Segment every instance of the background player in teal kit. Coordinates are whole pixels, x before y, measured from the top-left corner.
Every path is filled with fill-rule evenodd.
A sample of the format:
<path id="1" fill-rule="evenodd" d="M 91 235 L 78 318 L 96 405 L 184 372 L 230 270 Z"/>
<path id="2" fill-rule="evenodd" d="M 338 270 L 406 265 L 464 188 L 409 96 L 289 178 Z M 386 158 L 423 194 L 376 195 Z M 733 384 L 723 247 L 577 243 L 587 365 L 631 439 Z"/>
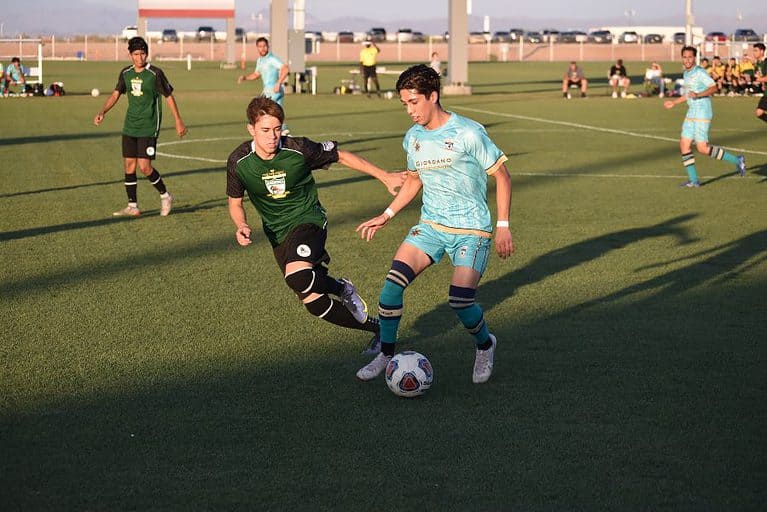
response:
<path id="1" fill-rule="evenodd" d="M 475 338 L 476 346 L 473 383 L 486 382 L 491 376 L 497 339 L 490 333 L 481 308 L 475 301 L 476 289 L 487 264 L 493 235 L 492 220 L 487 201 L 487 177 L 492 176 L 496 179 L 497 227 L 495 238 L 496 250 L 501 259 L 511 255 L 514 248 L 508 221 L 511 197 L 511 181 L 505 165 L 506 157 L 493 143 L 483 126 L 471 120 L 444 110 L 440 103 L 440 75 L 429 66 L 417 64 L 400 75 L 396 87 L 408 114 L 415 123 L 405 135 L 403 146 L 407 154 L 408 175 L 398 195 L 382 214 L 361 224 L 357 229 L 368 242 L 399 211 L 412 201 L 423 187 L 421 221 L 412 228 L 396 253 L 379 298 L 381 351 L 373 361 L 358 371 L 357 378 L 370 381 L 382 372 L 394 354 L 398 328 L 402 314 L 404 289 L 423 271 L 447 254 L 454 267 L 449 292 L 449 302 L 463 325 Z"/>
<path id="2" fill-rule="evenodd" d="M 255 80 L 261 77 L 263 85 L 263 90 L 262 95 L 273 100 L 277 103 L 284 109 L 284 93 L 283 84 L 289 73 L 289 66 L 269 51 L 269 42 L 265 37 L 260 37 L 256 40 L 256 44 L 259 55 L 254 72 L 238 77 L 238 84 L 244 81 Z M 288 135 L 287 125 L 283 125 L 282 130 L 283 135 Z"/>
<path id="3" fill-rule="evenodd" d="M 733 155 L 720 147 L 714 146 L 709 143 L 709 131 L 713 113 L 711 97 L 718 90 L 715 82 L 703 68 L 695 64 L 697 53 L 696 47 L 685 46 L 681 52 L 684 69 L 684 84 L 685 94 L 673 100 L 664 101 L 664 107 L 671 110 L 675 105 L 686 102 L 688 106 L 688 111 L 682 126 L 680 142 L 680 148 L 682 156 L 682 162 L 688 174 L 688 180 L 681 186 L 692 187 L 699 187 L 700 183 L 695 166 L 695 158 L 692 152 L 692 145 L 694 141 L 698 152 L 706 154 L 713 158 L 735 164 L 737 170 L 742 177 L 746 175 L 745 157 Z"/>

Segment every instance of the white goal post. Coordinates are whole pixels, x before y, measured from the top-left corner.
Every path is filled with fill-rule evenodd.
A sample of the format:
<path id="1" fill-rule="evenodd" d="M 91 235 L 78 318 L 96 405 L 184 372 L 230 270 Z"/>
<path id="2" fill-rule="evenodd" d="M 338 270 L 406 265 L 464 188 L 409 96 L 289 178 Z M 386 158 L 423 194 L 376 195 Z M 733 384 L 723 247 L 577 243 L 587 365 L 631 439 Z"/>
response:
<path id="1" fill-rule="evenodd" d="M 14 57 L 19 57 L 25 70 L 25 74 L 28 84 L 44 84 L 43 79 L 43 64 L 42 39 L 32 39 L 16 38 L 14 39 L 0 39 L 0 62 L 5 67 L 10 64 L 10 60 Z"/>

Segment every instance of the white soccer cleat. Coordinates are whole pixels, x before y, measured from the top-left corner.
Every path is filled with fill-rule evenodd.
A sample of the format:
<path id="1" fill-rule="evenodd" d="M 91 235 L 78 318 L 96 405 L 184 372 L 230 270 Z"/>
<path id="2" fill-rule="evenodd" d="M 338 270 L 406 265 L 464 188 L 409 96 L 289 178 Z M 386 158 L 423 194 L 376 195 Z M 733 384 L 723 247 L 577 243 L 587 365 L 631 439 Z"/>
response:
<path id="1" fill-rule="evenodd" d="M 621 94 L 621 98 L 626 98 L 627 96 L 627 95 L 626 91 L 622 91 Z"/>
<path id="2" fill-rule="evenodd" d="M 373 379 L 380 375 L 386 368 L 392 357 L 381 352 L 368 364 L 360 369 L 356 374 L 357 378 L 363 381 L 368 381 Z"/>
<path id="3" fill-rule="evenodd" d="M 351 281 L 347 279 L 343 278 L 341 280 L 344 286 L 340 298 L 343 304 L 352 314 L 359 323 L 366 323 L 368 316 L 368 310 L 367 305 L 364 300 L 360 297 Z"/>
<path id="4" fill-rule="evenodd" d="M 166 197 L 161 197 L 161 203 L 160 216 L 167 216 L 171 212 L 173 200 L 173 197 L 169 192 Z"/>
<path id="5" fill-rule="evenodd" d="M 120 210 L 113 212 L 112 216 L 129 216 L 136 217 L 140 215 L 141 213 L 138 207 L 128 205 L 128 206 Z"/>
<path id="6" fill-rule="evenodd" d="M 493 334 L 488 335 L 492 343 L 490 348 L 486 350 L 477 349 L 476 352 L 472 380 L 474 384 L 483 383 L 488 381 L 492 373 L 494 361 L 494 352 L 497 344 L 497 340 Z"/>
<path id="7" fill-rule="evenodd" d="M 617 98 L 618 96 L 617 92 L 613 91 L 612 96 L 613 99 Z"/>

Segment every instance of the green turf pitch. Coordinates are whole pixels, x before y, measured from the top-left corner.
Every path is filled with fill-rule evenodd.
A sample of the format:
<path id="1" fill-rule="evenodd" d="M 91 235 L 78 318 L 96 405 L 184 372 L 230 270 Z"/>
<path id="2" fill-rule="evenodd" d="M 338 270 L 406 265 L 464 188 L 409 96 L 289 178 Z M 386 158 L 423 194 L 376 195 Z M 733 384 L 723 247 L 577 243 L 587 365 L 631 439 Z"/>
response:
<path id="1" fill-rule="evenodd" d="M 472 385 L 473 343 L 446 304 L 450 269 L 444 262 L 419 277 L 407 291 L 400 346 L 426 353 L 435 368 L 435 382 L 425 398 L 404 401 L 391 394 L 381 380 L 362 384 L 354 378 L 367 337 L 311 318 L 285 286 L 259 227 L 250 248 L 236 246 L 226 206 L 224 161 L 233 147 L 247 138 L 244 109 L 257 84 L 235 85 L 236 71 L 163 62 L 190 133 L 180 144 L 167 114 L 156 163 L 176 201 L 172 215 L 160 218 L 158 196 L 143 177 L 138 181 L 142 218 L 125 220 L 110 215 L 125 204 L 120 144 L 124 97 L 99 128 L 91 125 L 123 63 L 46 63 L 48 77 L 65 81 L 65 98 L 1 98 L 0 175 L 0 476 L 0 509 L 13 510 L 762 510 L 766 501 L 765 430 L 767 426 L 767 327 L 763 305 L 767 290 L 767 126 L 753 116 L 756 98 L 714 98 L 713 142 L 745 153 L 749 175 L 737 178 L 729 165 L 697 156 L 704 187 L 685 190 L 677 142 L 685 107 L 665 110 L 658 99 L 611 100 L 604 82 L 595 79 L 588 99 L 563 100 L 558 87 L 566 64 L 479 64 L 469 67 L 475 95 L 442 99 L 447 108 L 481 121 L 508 157 L 514 188 L 512 226 L 517 253 L 505 262 L 493 256 L 477 295 L 499 344 L 494 375 L 487 385 Z M 351 277 L 373 309 L 395 248 L 418 217 L 417 203 L 401 213 L 370 244 L 359 240 L 354 227 L 383 210 L 390 200 L 383 185 L 339 166 L 315 174 L 330 217 L 329 249 L 333 275 Z M 402 136 L 410 123 L 398 101 L 329 94 L 351 66 L 320 66 L 320 96 L 290 95 L 285 101 L 293 134 L 333 140 L 388 169 L 403 168 Z M 585 64 L 590 76 L 604 76 L 603 63 Z M 95 86 L 103 92 L 96 100 L 87 93 Z"/>

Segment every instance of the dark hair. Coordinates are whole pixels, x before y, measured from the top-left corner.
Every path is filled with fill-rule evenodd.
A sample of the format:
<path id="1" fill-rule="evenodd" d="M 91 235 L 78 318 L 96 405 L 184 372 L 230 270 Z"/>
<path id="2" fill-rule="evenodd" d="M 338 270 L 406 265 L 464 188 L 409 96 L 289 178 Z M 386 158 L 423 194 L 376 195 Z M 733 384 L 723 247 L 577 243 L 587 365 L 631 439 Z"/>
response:
<path id="1" fill-rule="evenodd" d="M 263 42 L 266 43 L 267 46 L 269 46 L 269 42 L 267 38 L 262 36 L 257 38 L 256 43 L 257 45 L 259 42 Z"/>
<path id="2" fill-rule="evenodd" d="M 259 96 L 252 99 L 247 108 L 246 113 L 249 124 L 255 125 L 259 118 L 265 115 L 268 115 L 277 118 L 283 124 L 285 117 L 284 111 L 280 105 L 273 100 L 264 96 Z"/>
<path id="3" fill-rule="evenodd" d="M 758 48 L 762 50 L 763 52 L 766 49 L 765 44 L 761 43 L 756 43 L 755 45 L 754 43 L 754 48 Z"/>
<path id="4" fill-rule="evenodd" d="M 20 58 L 18 57 L 14 57 L 11 59 L 11 63 L 20 63 Z"/>
<path id="5" fill-rule="evenodd" d="M 417 93 L 422 94 L 428 97 L 432 92 L 436 92 L 438 96 L 438 102 L 439 104 L 440 82 L 440 75 L 432 68 L 424 64 L 421 64 L 410 67 L 401 73 L 396 83 L 396 89 L 398 93 L 402 90 L 408 90 L 415 89 Z"/>
<path id="6" fill-rule="evenodd" d="M 137 50 L 142 50 L 148 54 L 148 45 L 146 41 L 140 36 L 132 37 L 128 42 L 128 46 L 129 54 Z"/>
<path id="7" fill-rule="evenodd" d="M 683 47 L 681 50 L 680 55 L 682 55 L 687 51 L 691 51 L 693 54 L 693 56 L 697 56 L 697 49 L 693 46 L 683 46 Z"/>

